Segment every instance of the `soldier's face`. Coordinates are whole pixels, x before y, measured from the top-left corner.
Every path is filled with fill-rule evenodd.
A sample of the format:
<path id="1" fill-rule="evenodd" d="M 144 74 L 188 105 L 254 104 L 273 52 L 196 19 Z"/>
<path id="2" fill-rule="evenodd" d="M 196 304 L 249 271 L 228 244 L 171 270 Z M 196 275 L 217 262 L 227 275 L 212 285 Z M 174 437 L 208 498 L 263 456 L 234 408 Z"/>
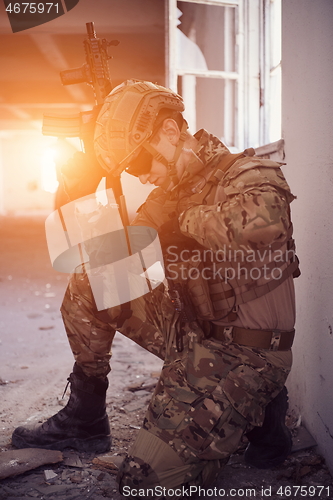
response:
<path id="1" fill-rule="evenodd" d="M 167 177 L 167 167 L 163 164 L 153 159 L 152 162 L 152 166 L 149 172 L 150 173 L 139 175 L 139 180 L 140 178 L 141 183 L 146 184 L 148 182 L 155 185 L 156 186 L 161 186 L 165 181 Z"/>

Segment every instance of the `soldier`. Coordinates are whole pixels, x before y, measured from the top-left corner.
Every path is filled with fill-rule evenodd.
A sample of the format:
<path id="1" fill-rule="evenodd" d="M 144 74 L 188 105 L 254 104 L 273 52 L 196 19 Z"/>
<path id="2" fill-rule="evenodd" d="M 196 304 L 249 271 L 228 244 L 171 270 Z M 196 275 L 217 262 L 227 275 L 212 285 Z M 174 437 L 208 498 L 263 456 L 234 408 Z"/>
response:
<path id="1" fill-rule="evenodd" d="M 162 372 L 139 433 L 120 469 L 118 477 L 121 492 L 158 487 L 173 488 L 189 485 L 208 486 L 238 446 L 244 433 L 250 441 L 245 457 L 248 462 L 258 467 L 269 467 L 281 463 L 291 450 L 291 438 L 284 422 L 287 406 L 287 395 L 284 385 L 292 364 L 291 348 L 294 336 L 295 306 L 293 279 L 298 274 L 289 205 L 294 198 L 277 162 L 253 157 L 253 149 L 233 156 L 221 141 L 203 129 L 192 136 L 182 115 L 184 108 L 182 98 L 170 90 L 149 82 L 127 81 L 113 90 L 105 100 L 96 122 L 94 145 L 99 164 L 89 178 L 89 162 L 80 159 L 80 165 L 65 171 L 65 184 L 72 199 L 93 192 L 102 174 L 100 167 L 111 173 L 127 172 L 156 186 L 130 225 L 151 227 L 158 231 L 163 250 L 167 287 L 163 284 L 129 303 L 98 312 L 85 270 L 78 270 L 72 275 L 62 306 L 62 313 L 70 344 L 76 361 L 70 378 L 71 395 L 67 406 L 43 424 L 32 428 L 20 427 L 14 431 L 12 441 L 15 446 L 60 449 L 70 446 L 79 450 L 101 453 L 110 449 L 110 432 L 105 402 L 112 340 L 116 330 L 164 360 Z"/>

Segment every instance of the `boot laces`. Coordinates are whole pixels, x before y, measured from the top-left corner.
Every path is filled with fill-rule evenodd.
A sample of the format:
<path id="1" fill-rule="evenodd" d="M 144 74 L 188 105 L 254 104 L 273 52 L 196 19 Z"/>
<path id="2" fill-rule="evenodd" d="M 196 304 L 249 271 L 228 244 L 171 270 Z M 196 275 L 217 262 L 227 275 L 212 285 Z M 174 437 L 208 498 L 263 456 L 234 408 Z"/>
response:
<path id="1" fill-rule="evenodd" d="M 64 392 L 61 399 L 64 399 L 66 392 L 70 383 L 70 378 L 67 379 L 67 384 L 66 384 Z"/>

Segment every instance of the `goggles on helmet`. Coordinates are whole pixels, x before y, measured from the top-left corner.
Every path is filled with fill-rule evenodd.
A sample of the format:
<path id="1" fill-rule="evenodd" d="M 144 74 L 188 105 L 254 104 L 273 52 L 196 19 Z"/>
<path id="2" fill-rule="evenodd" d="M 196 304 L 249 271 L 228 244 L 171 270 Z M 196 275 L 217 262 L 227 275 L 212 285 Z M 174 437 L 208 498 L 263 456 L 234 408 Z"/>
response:
<path id="1" fill-rule="evenodd" d="M 147 174 L 151 171 L 153 156 L 146 149 L 142 148 L 142 149 L 137 156 L 129 161 L 129 165 L 126 169 L 126 172 L 132 175 L 137 177 L 143 174 Z"/>

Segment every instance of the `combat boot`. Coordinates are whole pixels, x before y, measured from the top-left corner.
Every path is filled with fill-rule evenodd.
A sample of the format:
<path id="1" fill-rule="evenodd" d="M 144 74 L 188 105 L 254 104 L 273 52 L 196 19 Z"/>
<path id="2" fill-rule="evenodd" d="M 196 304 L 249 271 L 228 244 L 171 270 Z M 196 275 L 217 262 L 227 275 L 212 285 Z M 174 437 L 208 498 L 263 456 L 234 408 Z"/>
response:
<path id="1" fill-rule="evenodd" d="M 110 429 L 108 417 L 106 413 L 106 393 L 108 386 L 108 378 L 102 379 L 86 376 L 80 367 L 76 363 L 68 379 L 71 386 L 70 398 L 66 406 L 56 414 L 40 425 L 15 428 L 12 437 L 12 444 L 18 448 L 40 448 L 58 450 L 62 450 L 68 447 L 73 448 L 79 451 L 102 453 L 109 451 L 111 444 Z"/>
<path id="2" fill-rule="evenodd" d="M 291 434 L 285 423 L 285 419 L 288 406 L 288 393 L 285 386 L 282 391 L 268 404 L 265 410 L 265 417 L 262 427 L 256 427 L 246 434 L 249 444 L 245 452 L 244 457 L 245 462 L 260 469 L 266 469 L 282 464 L 291 451 L 292 445 L 292 439 Z"/>

